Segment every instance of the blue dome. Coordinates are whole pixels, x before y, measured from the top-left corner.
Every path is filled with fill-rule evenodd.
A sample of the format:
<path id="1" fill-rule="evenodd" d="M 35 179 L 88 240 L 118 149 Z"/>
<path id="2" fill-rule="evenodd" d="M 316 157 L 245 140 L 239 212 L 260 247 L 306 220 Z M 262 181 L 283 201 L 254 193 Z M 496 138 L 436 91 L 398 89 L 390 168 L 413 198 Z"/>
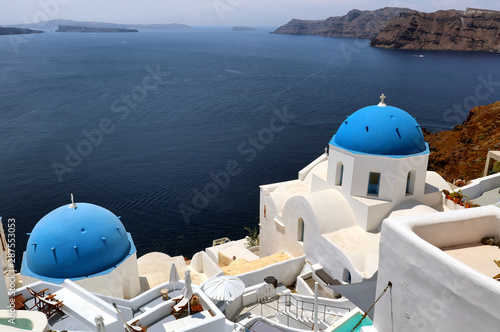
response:
<path id="1" fill-rule="evenodd" d="M 424 152 L 428 150 L 427 145 L 425 141 L 420 127 L 416 120 L 406 112 L 401 109 L 390 106 L 377 106 L 373 105 L 361 109 L 357 111 L 350 116 L 342 123 L 337 132 L 333 137 L 329 144 L 357 153 L 391 156 L 413 155 Z"/>
<path id="2" fill-rule="evenodd" d="M 73 278 L 92 275 L 106 270 L 120 263 L 128 254 L 131 247 L 125 228 L 117 216 L 106 209 L 92 204 L 84 203 L 77 203 L 77 208 L 73 209 L 66 205 L 56 209 L 45 216 L 36 224 L 29 238 L 23 264 L 32 272 L 41 276 L 53 278 Z"/>

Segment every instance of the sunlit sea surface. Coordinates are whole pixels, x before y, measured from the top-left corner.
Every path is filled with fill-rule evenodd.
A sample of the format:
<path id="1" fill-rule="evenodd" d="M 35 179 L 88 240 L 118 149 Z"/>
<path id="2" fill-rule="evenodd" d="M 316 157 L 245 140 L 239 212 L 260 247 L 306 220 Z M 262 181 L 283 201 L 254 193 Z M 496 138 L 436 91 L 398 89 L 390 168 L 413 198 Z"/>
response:
<path id="1" fill-rule="evenodd" d="M 269 34 L 273 27 L 247 31 L 233 31 L 228 27 L 130 33 L 88 34 L 48 32 L 20 39 L 0 35 L 0 212 L 5 224 L 8 218 L 16 218 L 17 267 L 25 249 L 28 233 L 43 216 L 59 206 L 70 203 L 70 192 L 76 201 L 97 204 L 115 212 L 132 235 L 140 256 L 152 251 L 189 256 L 212 244 L 212 240 L 220 237 L 241 238 L 247 234 L 243 227 L 258 225 L 259 185 L 295 179 L 298 171 L 321 154 L 345 117 L 362 107 L 378 103 L 382 92 L 387 96 L 387 104 L 402 108 L 414 116 L 422 126 L 432 131 L 449 129 L 466 119 L 467 110 L 478 103 L 487 104 L 500 99 L 500 55 L 484 53 L 404 51 L 369 48 L 369 40 Z"/>

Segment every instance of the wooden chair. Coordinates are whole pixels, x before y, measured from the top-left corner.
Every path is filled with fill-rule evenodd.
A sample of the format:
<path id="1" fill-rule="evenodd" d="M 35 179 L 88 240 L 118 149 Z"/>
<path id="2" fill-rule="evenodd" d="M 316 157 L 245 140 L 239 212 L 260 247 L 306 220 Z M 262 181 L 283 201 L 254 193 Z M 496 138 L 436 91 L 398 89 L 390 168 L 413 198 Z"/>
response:
<path id="1" fill-rule="evenodd" d="M 144 327 L 143 327 L 139 324 L 140 325 L 135 325 L 138 323 L 139 319 L 136 320 L 130 324 L 127 324 L 128 327 L 134 331 L 141 332 L 147 332 L 148 326 Z"/>
<path id="2" fill-rule="evenodd" d="M 14 302 L 15 305 L 14 308 L 16 310 L 26 309 L 26 304 L 25 306 L 26 299 L 25 301 L 24 297 L 20 294 L 10 298 L 10 302 Z"/>
<path id="3" fill-rule="evenodd" d="M 188 308 L 188 300 L 184 298 L 174 306 L 172 306 L 172 314 L 176 319 L 180 319 L 179 318 L 183 312 L 185 312 Z M 199 304 L 191 305 L 190 308 L 191 314 L 201 312 L 204 310 L 201 304 L 197 303 Z M 190 300 L 194 297 L 194 294 Z"/>
<path id="4" fill-rule="evenodd" d="M 179 317 L 184 311 L 187 308 L 188 300 L 187 298 L 183 298 L 179 300 L 176 300 L 176 305 L 172 306 L 172 313 L 175 318 L 178 319 Z"/>
<path id="5" fill-rule="evenodd" d="M 48 288 L 43 290 L 39 292 L 35 292 L 35 291 L 27 287 L 28 291 L 34 296 L 35 304 L 29 309 L 30 311 L 36 307 L 38 311 L 42 312 L 46 315 L 48 319 L 58 312 L 62 312 L 63 302 L 55 299 L 55 295 L 50 294 L 46 295 L 45 294 L 48 290 Z"/>

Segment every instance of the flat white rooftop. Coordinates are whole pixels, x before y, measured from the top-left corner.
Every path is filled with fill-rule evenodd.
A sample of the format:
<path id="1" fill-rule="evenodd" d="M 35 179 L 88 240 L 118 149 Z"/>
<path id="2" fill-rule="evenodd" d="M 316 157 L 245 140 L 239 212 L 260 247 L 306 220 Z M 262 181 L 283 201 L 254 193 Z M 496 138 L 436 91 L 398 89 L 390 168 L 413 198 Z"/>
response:
<path id="1" fill-rule="evenodd" d="M 440 248 L 446 253 L 467 265 L 484 274 L 490 277 L 493 277 L 500 274 L 500 269 L 494 261 L 495 260 L 500 260 L 500 248 L 496 246 L 486 245 L 479 243 L 473 243 L 471 244 L 462 245 Z"/>
<path id="2" fill-rule="evenodd" d="M 341 249 L 351 262 L 354 268 L 368 277 L 371 277 L 378 267 L 380 233 L 374 233 L 366 232 L 358 226 L 354 226 L 328 233 L 323 235 L 326 239 Z"/>

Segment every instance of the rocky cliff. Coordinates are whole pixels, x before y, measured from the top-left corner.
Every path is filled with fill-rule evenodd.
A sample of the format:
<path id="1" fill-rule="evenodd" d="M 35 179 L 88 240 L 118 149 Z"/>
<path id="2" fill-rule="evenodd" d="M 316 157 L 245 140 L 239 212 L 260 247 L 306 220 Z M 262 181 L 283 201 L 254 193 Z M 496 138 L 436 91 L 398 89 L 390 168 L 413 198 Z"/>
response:
<path id="1" fill-rule="evenodd" d="M 430 147 L 429 169 L 437 172 L 443 176 L 447 181 L 452 182 L 457 179 L 470 180 L 482 176 L 488 151 L 491 150 L 500 150 L 500 101 L 489 105 L 476 107 L 470 111 L 466 120 L 463 124 L 457 126 L 451 131 L 444 131 L 432 134 L 424 129 L 424 136 Z"/>
<path id="2" fill-rule="evenodd" d="M 391 7 L 387 7 L 372 11 L 363 11 L 355 9 L 350 11 L 344 16 L 331 17 L 325 20 L 307 20 L 293 19 L 288 23 L 280 27 L 271 33 L 278 34 L 305 35 L 314 35 L 332 37 L 345 37 L 371 39 L 375 37 L 390 19 L 396 16 L 399 17 L 401 13 L 410 12 L 412 9 Z"/>
<path id="3" fill-rule="evenodd" d="M 397 17 L 392 18 L 380 32 L 371 42 L 371 46 L 386 48 L 406 49 L 421 50 L 419 49 L 432 50 L 488 51 L 500 52 L 500 12 L 487 10 L 473 9 L 469 9 L 465 11 L 449 10 L 426 13 L 415 11 L 404 13 Z"/>

